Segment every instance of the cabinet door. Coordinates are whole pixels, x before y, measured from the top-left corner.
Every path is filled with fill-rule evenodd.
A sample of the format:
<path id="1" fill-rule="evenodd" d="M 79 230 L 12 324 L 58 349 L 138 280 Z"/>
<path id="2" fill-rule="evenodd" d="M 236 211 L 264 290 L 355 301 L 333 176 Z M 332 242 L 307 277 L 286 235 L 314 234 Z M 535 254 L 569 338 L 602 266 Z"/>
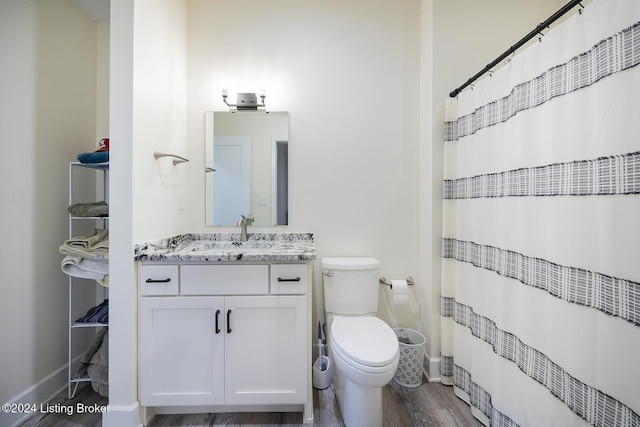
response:
<path id="1" fill-rule="evenodd" d="M 140 400 L 142 405 L 150 406 L 163 405 L 208 405 L 224 403 L 224 340 L 225 336 L 224 321 L 224 299 L 220 297 L 143 297 L 140 304 L 139 355 Z M 216 330 L 216 317 L 219 330 Z"/>
<path id="2" fill-rule="evenodd" d="M 307 399 L 307 365 L 310 361 L 307 352 L 307 339 L 308 333 L 306 296 L 240 296 L 225 298 L 225 314 L 229 322 L 225 331 L 226 339 L 225 348 L 226 362 L 225 385 L 226 394 L 225 404 L 284 404 L 305 403 Z"/>

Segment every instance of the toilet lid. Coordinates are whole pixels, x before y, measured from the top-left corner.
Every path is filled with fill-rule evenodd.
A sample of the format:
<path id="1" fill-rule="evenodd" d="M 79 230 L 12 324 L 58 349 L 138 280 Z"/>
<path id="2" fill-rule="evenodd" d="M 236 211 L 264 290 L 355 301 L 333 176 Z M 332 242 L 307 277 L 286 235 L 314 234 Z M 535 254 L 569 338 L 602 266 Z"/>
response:
<path id="1" fill-rule="evenodd" d="M 399 350 L 399 346 L 397 337 L 391 328 L 383 321 L 376 317 L 335 317 L 331 325 L 331 343 L 338 348 L 351 359 L 361 364 L 369 366 L 384 366 L 390 364 L 396 356 Z"/>

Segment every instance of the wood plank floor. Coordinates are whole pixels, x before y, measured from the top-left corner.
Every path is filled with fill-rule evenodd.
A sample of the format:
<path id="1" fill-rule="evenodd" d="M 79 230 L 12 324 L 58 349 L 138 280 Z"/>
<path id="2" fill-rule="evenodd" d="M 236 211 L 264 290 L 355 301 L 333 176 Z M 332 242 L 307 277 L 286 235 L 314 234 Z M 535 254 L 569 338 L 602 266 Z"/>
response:
<path id="1" fill-rule="evenodd" d="M 406 427 L 410 426 L 433 427 L 470 427 L 483 426 L 472 416 L 468 405 L 454 395 L 452 387 L 445 386 L 439 383 L 424 383 L 419 387 L 414 389 L 402 387 L 393 381 L 383 388 L 384 420 L 384 427 Z M 185 427 L 230 426 L 304 426 L 301 413 L 227 413 L 207 414 L 169 415 L 156 415 L 148 427 Z M 101 414 L 75 414 L 71 417 L 65 413 L 56 414 L 37 414 L 20 425 L 22 427 L 101 427 Z M 332 386 L 327 389 L 319 391 L 314 389 L 314 426 L 331 427 L 344 427 Z M 107 405 L 107 399 L 98 395 L 89 387 L 85 387 L 77 393 L 76 397 L 70 401 L 66 397 L 66 391 L 52 400 L 51 405 L 59 404 L 63 406 L 76 405 L 78 401 L 88 405 Z"/>
<path id="2" fill-rule="evenodd" d="M 97 393 L 88 384 L 84 384 L 79 386 L 78 390 L 73 399 L 68 399 L 68 393 L 66 388 L 49 402 L 44 406 L 53 407 L 58 406 L 64 408 L 70 408 L 70 415 L 62 410 L 58 413 L 43 413 L 39 412 L 19 425 L 21 427 L 32 427 L 36 426 L 49 427 L 98 427 L 102 425 L 102 414 L 90 413 L 78 414 L 76 410 L 78 404 L 85 405 L 91 405 L 106 406 L 109 398 L 101 396 Z"/>

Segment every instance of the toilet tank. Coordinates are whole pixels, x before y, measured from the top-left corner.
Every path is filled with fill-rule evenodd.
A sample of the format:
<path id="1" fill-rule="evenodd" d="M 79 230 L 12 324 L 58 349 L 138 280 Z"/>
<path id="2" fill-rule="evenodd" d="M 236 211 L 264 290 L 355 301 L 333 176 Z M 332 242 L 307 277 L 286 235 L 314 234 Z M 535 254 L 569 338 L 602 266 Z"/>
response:
<path id="1" fill-rule="evenodd" d="M 369 315 L 377 313 L 378 303 L 379 269 L 380 262 L 374 258 L 321 258 L 324 301 L 324 309 L 326 313 L 342 315 Z"/>

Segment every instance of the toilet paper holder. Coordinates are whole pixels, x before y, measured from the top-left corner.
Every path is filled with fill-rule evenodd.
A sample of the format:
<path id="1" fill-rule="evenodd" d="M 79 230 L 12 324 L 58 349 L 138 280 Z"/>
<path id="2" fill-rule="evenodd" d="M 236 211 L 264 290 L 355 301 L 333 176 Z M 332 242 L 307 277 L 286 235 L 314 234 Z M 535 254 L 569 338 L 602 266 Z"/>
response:
<path id="1" fill-rule="evenodd" d="M 390 287 L 392 290 L 393 288 L 391 281 L 390 281 L 384 277 L 382 277 L 379 279 L 379 283 Z M 415 285 L 415 282 L 413 278 L 411 277 L 409 277 L 406 279 L 408 287 L 409 286 L 411 286 Z"/>

